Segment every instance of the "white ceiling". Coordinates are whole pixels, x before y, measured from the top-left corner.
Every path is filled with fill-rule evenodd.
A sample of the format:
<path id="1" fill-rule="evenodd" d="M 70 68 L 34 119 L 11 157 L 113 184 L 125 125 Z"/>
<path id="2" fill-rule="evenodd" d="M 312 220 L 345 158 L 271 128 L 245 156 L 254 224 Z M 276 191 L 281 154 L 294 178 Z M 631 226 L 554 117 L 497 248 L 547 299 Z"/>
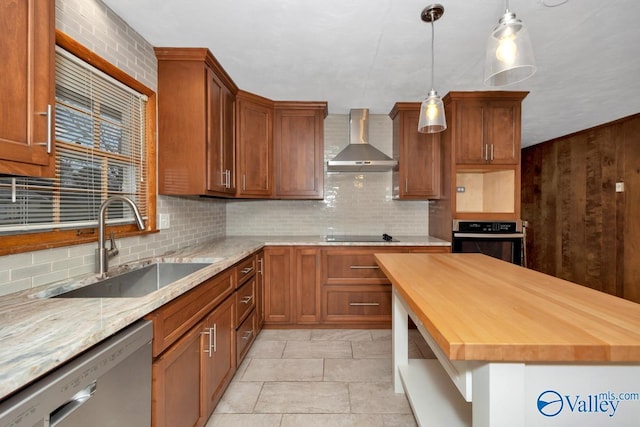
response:
<path id="1" fill-rule="evenodd" d="M 396 101 L 420 101 L 430 89 L 430 62 L 431 28 L 419 18 L 429 0 L 103 0 L 110 7 L 154 46 L 208 47 L 240 88 L 277 100 L 328 100 L 330 114 L 346 114 L 350 108 L 369 108 L 372 114 L 387 114 Z M 556 7 L 545 6 L 542 0 L 511 0 L 510 9 L 528 26 L 537 60 L 537 73 L 525 82 L 498 89 L 530 91 L 523 104 L 522 133 L 524 147 L 640 112 L 640 0 L 569 0 Z M 440 0 L 446 12 L 435 24 L 435 88 L 442 97 L 449 91 L 488 90 L 483 84 L 485 45 L 489 34 L 506 8 L 503 0 Z M 563 0 L 543 0 L 549 5 Z"/>

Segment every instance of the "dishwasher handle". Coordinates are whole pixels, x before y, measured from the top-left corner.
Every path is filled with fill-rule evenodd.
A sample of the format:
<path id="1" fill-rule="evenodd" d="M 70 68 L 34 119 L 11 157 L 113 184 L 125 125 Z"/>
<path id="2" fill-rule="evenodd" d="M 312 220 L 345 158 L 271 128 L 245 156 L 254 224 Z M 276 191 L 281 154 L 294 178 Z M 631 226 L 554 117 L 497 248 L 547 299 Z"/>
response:
<path id="1" fill-rule="evenodd" d="M 90 399 L 95 394 L 97 386 L 97 381 L 94 381 L 86 387 L 77 392 L 72 398 L 51 412 L 49 427 L 55 427 L 60 423 L 68 416 L 78 409 Z"/>

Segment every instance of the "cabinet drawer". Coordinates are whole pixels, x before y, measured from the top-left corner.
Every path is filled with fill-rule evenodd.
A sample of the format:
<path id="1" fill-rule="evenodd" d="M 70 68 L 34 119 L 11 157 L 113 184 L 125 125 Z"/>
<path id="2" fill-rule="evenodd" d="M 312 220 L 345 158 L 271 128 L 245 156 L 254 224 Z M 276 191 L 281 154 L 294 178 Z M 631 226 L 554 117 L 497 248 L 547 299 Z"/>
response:
<path id="1" fill-rule="evenodd" d="M 232 269 L 228 269 L 201 284 L 174 300 L 159 308 L 145 317 L 153 321 L 154 337 L 152 345 L 154 357 L 161 353 L 200 320 L 217 305 L 233 292 L 235 285 L 233 278 Z"/>
<path id="2" fill-rule="evenodd" d="M 324 289 L 323 308 L 324 320 L 329 321 L 355 321 L 370 322 L 391 321 L 391 287 L 385 286 L 380 289 L 372 290 L 367 290 L 353 289 L 353 287 L 333 287 Z"/>
<path id="3" fill-rule="evenodd" d="M 236 348 L 237 366 L 239 366 L 244 358 L 256 336 L 257 332 L 257 323 L 256 312 L 254 309 L 250 314 L 238 328 L 236 332 Z"/>
<path id="4" fill-rule="evenodd" d="M 238 288 L 250 278 L 255 276 L 256 268 L 256 256 L 251 256 L 236 265 L 238 281 Z"/>
<path id="5" fill-rule="evenodd" d="M 256 281 L 254 277 L 251 280 L 243 285 L 235 292 L 236 304 L 236 325 L 240 325 L 250 312 L 256 305 Z"/>
<path id="6" fill-rule="evenodd" d="M 388 280 L 377 264 L 374 257 L 374 253 L 391 252 L 388 248 L 369 248 L 365 249 L 359 248 L 357 249 L 336 249 L 324 251 L 323 262 L 323 282 L 330 284 L 389 284 Z M 403 252 L 403 250 L 398 249 L 394 252 Z"/>

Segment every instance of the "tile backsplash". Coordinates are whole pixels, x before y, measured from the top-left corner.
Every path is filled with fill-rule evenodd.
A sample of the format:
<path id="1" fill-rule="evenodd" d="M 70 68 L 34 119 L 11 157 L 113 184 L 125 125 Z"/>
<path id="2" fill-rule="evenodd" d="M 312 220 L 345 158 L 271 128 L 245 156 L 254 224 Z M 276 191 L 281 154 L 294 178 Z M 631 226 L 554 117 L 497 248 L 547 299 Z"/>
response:
<path id="1" fill-rule="evenodd" d="M 325 190 L 324 201 L 295 201 L 285 200 L 263 201 L 227 201 L 227 235 L 324 235 L 333 233 L 338 234 L 367 234 L 428 235 L 428 201 L 404 201 L 392 200 L 391 172 L 341 173 L 325 173 Z M 325 170 L 327 160 L 331 159 L 345 147 L 349 140 L 349 115 L 330 115 L 325 120 L 324 134 L 325 138 Z M 392 122 L 389 116 L 370 114 L 369 142 L 389 156 L 392 152 Z"/>

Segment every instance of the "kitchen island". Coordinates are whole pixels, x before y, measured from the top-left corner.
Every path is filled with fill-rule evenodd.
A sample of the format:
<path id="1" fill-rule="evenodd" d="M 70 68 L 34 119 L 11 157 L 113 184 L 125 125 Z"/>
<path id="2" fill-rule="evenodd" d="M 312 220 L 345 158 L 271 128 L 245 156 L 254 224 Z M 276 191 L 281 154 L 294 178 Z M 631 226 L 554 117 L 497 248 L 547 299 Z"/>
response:
<path id="1" fill-rule="evenodd" d="M 480 254 L 376 254 L 376 260 L 393 285 L 393 355 L 394 385 L 397 393 L 406 392 L 419 425 L 492 427 L 545 426 L 619 426 L 630 427 L 640 425 L 640 305 L 606 294 Z M 436 355 L 438 360 L 409 360 L 407 353 L 407 317 L 412 319 Z"/>

